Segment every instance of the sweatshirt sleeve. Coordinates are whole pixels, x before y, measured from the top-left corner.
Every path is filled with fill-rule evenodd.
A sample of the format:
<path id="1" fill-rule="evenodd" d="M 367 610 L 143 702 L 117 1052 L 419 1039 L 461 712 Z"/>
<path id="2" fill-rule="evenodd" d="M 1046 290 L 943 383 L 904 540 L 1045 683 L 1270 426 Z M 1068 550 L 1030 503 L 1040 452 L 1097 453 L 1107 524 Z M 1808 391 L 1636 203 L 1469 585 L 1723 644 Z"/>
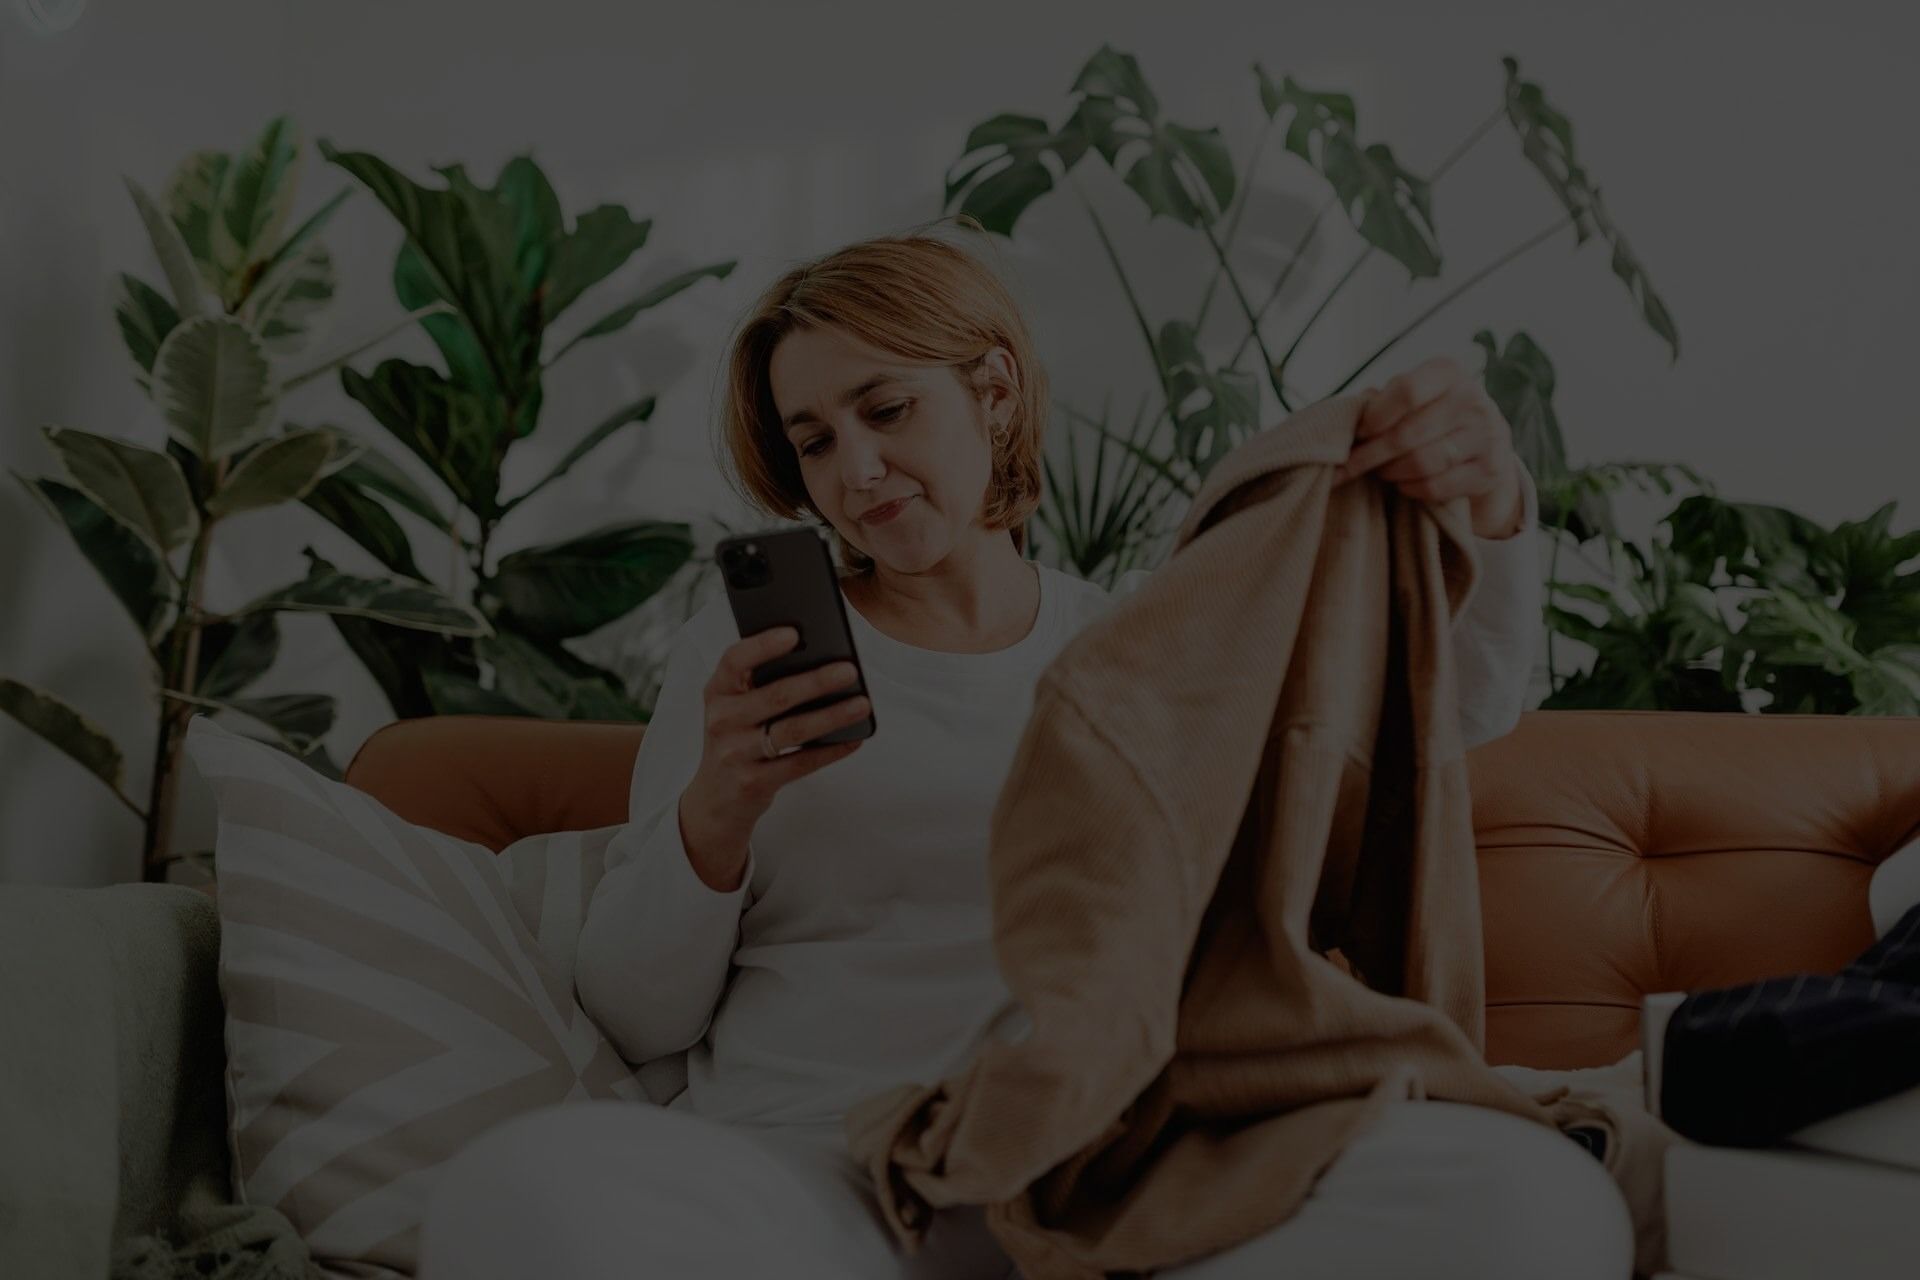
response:
<path id="1" fill-rule="evenodd" d="M 704 688 L 722 647 L 706 642 L 710 619 L 698 614 L 682 626 L 670 648 L 654 713 L 643 735 L 631 782 L 628 822 L 609 847 L 608 868 L 589 901 L 579 943 L 575 985 L 582 1007 L 628 1062 L 640 1063 L 687 1048 L 703 1036 L 724 990 L 753 873 L 752 852 L 739 887 L 726 893 L 714 891 L 692 870 L 677 819 L 679 796 L 698 768 L 705 736 Z"/>
<path id="2" fill-rule="evenodd" d="M 1523 511 L 1518 530 L 1504 538 L 1475 538 L 1482 574 L 1462 611 L 1454 620 L 1453 635 L 1457 684 L 1464 743 L 1468 749 L 1505 735 L 1516 726 L 1528 692 L 1542 618 L 1543 601 L 1538 526 L 1538 494 L 1533 479 L 1522 464 Z M 1121 573 L 1108 593 L 1114 601 L 1131 594 L 1151 576 L 1153 569 L 1136 569 Z"/>
<path id="3" fill-rule="evenodd" d="M 1453 627 L 1453 639 L 1464 746 L 1469 749 L 1507 734 L 1517 725 L 1529 688 L 1542 623 L 1543 589 L 1538 526 L 1538 494 L 1533 479 L 1522 464 L 1523 511 L 1518 531 L 1502 538 L 1476 538 L 1482 573 Z"/>

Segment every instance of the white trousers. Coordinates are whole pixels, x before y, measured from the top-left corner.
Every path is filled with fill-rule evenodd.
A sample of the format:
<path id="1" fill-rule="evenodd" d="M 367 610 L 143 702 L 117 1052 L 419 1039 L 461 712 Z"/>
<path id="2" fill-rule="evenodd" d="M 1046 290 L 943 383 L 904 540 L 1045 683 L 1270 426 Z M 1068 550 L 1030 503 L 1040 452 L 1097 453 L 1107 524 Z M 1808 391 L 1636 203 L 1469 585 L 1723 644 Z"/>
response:
<path id="1" fill-rule="evenodd" d="M 1004 1280 L 1018 1275 L 974 1208 L 940 1211 L 920 1252 L 899 1250 L 873 1203 L 868 1177 L 844 1151 L 839 1128 L 805 1129 L 731 1126 L 644 1103 L 593 1102 L 548 1107 L 501 1124 L 467 1146 L 444 1170 L 431 1196 L 421 1243 L 420 1280 Z M 1395 1104 L 1332 1165 L 1294 1216 L 1265 1235 L 1211 1257 L 1158 1274 L 1170 1280 L 1628 1280 L 1632 1271 L 1633 1231 L 1625 1201 L 1597 1160 L 1553 1130 L 1489 1109 L 1441 1102 Z"/>

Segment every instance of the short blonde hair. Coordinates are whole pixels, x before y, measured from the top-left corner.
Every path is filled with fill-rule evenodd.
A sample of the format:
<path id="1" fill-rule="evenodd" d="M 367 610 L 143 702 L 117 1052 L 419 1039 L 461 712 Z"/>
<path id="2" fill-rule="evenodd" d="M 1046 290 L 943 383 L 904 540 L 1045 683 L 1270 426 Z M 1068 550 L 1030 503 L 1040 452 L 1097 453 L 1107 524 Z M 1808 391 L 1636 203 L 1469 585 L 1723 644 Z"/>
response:
<path id="1" fill-rule="evenodd" d="M 770 362 L 776 345 L 792 331 L 836 326 L 872 346 L 911 362 L 952 365 L 970 387 L 999 376 L 983 362 L 992 347 L 1003 346 L 1011 355 L 1017 384 L 1011 387 L 1016 408 L 1003 436 L 994 436 L 992 474 L 982 515 L 987 528 L 1010 529 L 1016 549 L 1025 550 L 1025 521 L 1041 503 L 1048 386 L 1018 304 L 994 271 L 962 248 L 929 234 L 916 233 L 861 241 L 788 272 L 764 292 L 738 330 L 731 346 L 721 427 L 735 485 L 747 501 L 779 517 L 798 520 L 804 511 L 824 519 L 807 494 L 796 452 L 785 434 L 770 386 Z M 841 565 L 855 573 L 869 571 L 872 560 L 832 529 Z"/>

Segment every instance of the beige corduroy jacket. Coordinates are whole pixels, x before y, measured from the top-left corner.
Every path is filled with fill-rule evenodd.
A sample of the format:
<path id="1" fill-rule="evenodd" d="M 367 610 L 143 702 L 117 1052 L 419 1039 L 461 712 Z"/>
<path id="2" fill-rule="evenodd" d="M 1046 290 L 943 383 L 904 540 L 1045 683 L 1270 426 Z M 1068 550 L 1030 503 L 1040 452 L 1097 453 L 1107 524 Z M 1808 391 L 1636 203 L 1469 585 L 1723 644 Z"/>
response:
<path id="1" fill-rule="evenodd" d="M 848 1144 L 873 1174 L 883 1213 L 906 1242 L 917 1243 L 934 1207 L 983 1204 L 995 1235 L 1031 1280 L 1067 1280 L 1169 1267 L 1252 1238 L 1290 1217 L 1318 1175 L 1385 1103 L 1419 1097 L 1477 1103 L 1551 1124 L 1550 1115 L 1483 1061 L 1483 958 L 1473 828 L 1449 632 L 1479 572 L 1464 500 L 1432 509 L 1369 477 L 1335 488 L 1333 469 L 1349 456 L 1362 397 L 1316 404 L 1244 442 L 1214 467 L 1178 532 L 1174 553 L 1149 581 L 1068 644 L 1044 673 L 991 823 L 990 869 L 997 963 L 1030 1028 L 1021 1040 L 994 1039 L 954 1078 L 877 1095 L 847 1116 Z"/>

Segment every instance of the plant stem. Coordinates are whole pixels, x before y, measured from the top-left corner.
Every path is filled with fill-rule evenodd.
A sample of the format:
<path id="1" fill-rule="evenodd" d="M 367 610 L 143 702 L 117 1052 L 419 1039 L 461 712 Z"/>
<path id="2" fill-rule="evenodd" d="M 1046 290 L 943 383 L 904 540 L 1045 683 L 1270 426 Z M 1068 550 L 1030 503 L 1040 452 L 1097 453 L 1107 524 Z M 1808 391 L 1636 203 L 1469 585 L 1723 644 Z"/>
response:
<path id="1" fill-rule="evenodd" d="M 183 731 L 192 714 L 192 707 L 161 698 L 142 849 L 142 880 L 152 882 L 164 880 L 171 841 L 178 776 L 177 757 Z M 186 601 L 166 638 L 163 689 L 176 689 L 191 693 L 196 678 L 202 625 L 199 615 L 204 588 L 205 562 L 214 522 L 203 514 L 200 528 L 191 546 L 185 575 Z M 216 466 L 215 491 L 223 477 L 224 465 Z"/>
<path id="2" fill-rule="evenodd" d="M 1229 218 L 1223 241 L 1226 250 L 1231 248 L 1252 191 L 1252 178 L 1262 158 L 1274 125 L 1274 116 L 1269 116 L 1249 158 L 1238 199 Z M 1220 265 L 1205 287 L 1193 327 L 1196 333 L 1200 332 L 1205 322 L 1215 290 L 1222 275 L 1228 270 L 1223 250 L 1220 254 Z"/>
<path id="3" fill-rule="evenodd" d="M 1373 252 L 1373 246 L 1369 243 L 1353 260 L 1311 314 L 1296 335 L 1276 367 L 1276 376 L 1282 376 L 1305 338 L 1319 318 Z"/>
<path id="4" fill-rule="evenodd" d="M 1391 337 L 1328 395 L 1338 395 L 1390 349 L 1451 302 L 1496 271 L 1550 238 L 1575 221 L 1570 215 L 1559 219 L 1475 273 L 1460 285 L 1446 294 Z"/>
<path id="5" fill-rule="evenodd" d="M 1150 326 L 1110 237 L 1094 206 L 1077 179 L 1069 175 L 1094 227 L 1104 249 L 1119 278 L 1120 284 L 1153 361 L 1155 372 L 1171 412 L 1173 397 L 1171 387 Z"/>
<path id="6" fill-rule="evenodd" d="M 1251 337 L 1258 347 L 1273 389 L 1282 409 L 1291 413 L 1291 406 L 1286 395 L 1279 370 L 1275 365 L 1259 331 L 1259 319 L 1245 295 L 1236 275 L 1228 264 L 1225 249 L 1210 227 L 1202 223 L 1201 228 L 1214 252 L 1231 290 L 1250 326 Z"/>
<path id="7" fill-rule="evenodd" d="M 1430 185 L 1439 181 L 1502 117 L 1504 109 L 1497 109 L 1480 123 L 1434 170 L 1428 181 Z M 1299 261 L 1325 213 L 1338 202 L 1337 194 L 1327 201 L 1315 215 L 1293 256 L 1286 265 L 1257 314 L 1263 318 L 1289 277 L 1295 264 Z M 1310 329 L 1338 293 L 1373 250 L 1370 243 L 1343 275 L 1299 332 L 1280 363 L 1281 374 Z M 1233 359 L 1236 364 L 1252 335 L 1243 340 Z"/>

